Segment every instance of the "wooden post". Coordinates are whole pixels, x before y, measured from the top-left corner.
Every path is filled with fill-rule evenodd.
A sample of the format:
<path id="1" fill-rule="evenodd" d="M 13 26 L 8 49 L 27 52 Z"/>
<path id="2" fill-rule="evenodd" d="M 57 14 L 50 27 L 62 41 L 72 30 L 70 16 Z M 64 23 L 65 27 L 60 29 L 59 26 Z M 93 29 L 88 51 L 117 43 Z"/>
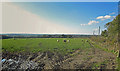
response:
<path id="1" fill-rule="evenodd" d="M 117 57 L 120 58 L 120 50 L 118 50 L 118 52 Z"/>

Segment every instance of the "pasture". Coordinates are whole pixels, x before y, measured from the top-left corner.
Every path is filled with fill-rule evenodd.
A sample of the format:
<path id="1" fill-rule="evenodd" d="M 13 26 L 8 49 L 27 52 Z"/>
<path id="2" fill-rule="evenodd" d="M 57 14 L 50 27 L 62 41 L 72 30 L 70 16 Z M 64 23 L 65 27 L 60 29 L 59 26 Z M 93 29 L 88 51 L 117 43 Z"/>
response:
<path id="1" fill-rule="evenodd" d="M 17 53 L 22 52 L 33 52 L 31 53 L 40 52 L 44 52 L 46 51 L 55 52 L 65 55 L 63 54 L 67 54 L 73 52 L 78 49 L 84 49 L 89 48 L 92 46 L 88 43 L 90 42 L 87 42 L 87 39 L 75 38 L 22 38 L 20 39 L 3 39 L 2 42 L 2 49 L 3 53 L 4 51 L 15 52 L 19 52 Z M 67 42 L 64 42 L 65 39 Z M 59 39 L 59 43 L 58 41 Z"/>

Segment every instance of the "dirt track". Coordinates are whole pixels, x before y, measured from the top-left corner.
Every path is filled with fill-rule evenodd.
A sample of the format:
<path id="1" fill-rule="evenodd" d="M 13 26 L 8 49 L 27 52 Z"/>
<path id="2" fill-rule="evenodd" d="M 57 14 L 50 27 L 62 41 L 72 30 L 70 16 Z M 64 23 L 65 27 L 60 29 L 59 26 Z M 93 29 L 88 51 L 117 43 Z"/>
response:
<path id="1" fill-rule="evenodd" d="M 94 51 L 93 48 L 90 48 L 90 49 L 78 52 L 79 53 L 75 55 L 77 56 L 74 56 L 62 62 L 64 63 L 61 63 L 61 68 L 66 69 L 94 69 L 92 68 L 97 69 L 112 69 L 117 68 L 116 56 L 114 54 L 107 52 L 104 51 L 98 48 L 94 48 Z"/>

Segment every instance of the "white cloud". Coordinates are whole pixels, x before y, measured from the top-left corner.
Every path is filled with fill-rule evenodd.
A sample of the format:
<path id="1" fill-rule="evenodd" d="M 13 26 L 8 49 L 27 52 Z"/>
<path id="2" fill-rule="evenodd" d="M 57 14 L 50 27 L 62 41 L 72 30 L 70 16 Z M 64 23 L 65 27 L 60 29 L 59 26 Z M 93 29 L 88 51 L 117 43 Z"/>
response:
<path id="1" fill-rule="evenodd" d="M 94 24 L 99 23 L 99 21 L 91 20 L 93 21 L 89 21 L 88 25 L 90 25 Z"/>
<path id="2" fill-rule="evenodd" d="M 103 17 L 105 18 L 103 19 L 109 19 L 113 16 L 107 15 Z"/>
<path id="3" fill-rule="evenodd" d="M 82 26 L 87 26 L 89 24 L 79 24 Z"/>
<path id="4" fill-rule="evenodd" d="M 99 23 L 99 21 L 92 20 L 91 22 L 90 20 L 88 24 L 79 24 L 82 26 L 86 26 L 94 24 Z"/>
<path id="5" fill-rule="evenodd" d="M 105 16 L 100 16 L 95 19 L 103 19 L 104 17 Z"/>
<path id="6" fill-rule="evenodd" d="M 114 16 L 106 15 L 104 16 L 99 16 L 95 19 L 99 19 L 103 21 L 103 20 L 112 19 L 114 18 Z M 113 14 L 112 12 L 111 14 Z"/>
<path id="7" fill-rule="evenodd" d="M 109 14 L 111 15 L 99 16 L 95 19 L 100 19 L 102 21 L 108 19 L 113 19 L 117 16 L 110 16 L 116 13 L 114 12 L 112 13 Z M 98 21 L 92 20 L 91 22 L 90 20 L 88 24 L 80 24 L 81 26 L 85 26 L 95 24 L 100 22 Z"/>

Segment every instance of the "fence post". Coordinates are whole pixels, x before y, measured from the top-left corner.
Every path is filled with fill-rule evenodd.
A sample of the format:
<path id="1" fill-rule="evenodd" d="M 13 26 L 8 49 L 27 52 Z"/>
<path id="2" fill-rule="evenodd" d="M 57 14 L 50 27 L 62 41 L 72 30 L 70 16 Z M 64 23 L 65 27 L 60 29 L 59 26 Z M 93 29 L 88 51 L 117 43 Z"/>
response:
<path id="1" fill-rule="evenodd" d="M 117 57 L 120 58 L 120 50 L 118 50 L 118 52 Z"/>

